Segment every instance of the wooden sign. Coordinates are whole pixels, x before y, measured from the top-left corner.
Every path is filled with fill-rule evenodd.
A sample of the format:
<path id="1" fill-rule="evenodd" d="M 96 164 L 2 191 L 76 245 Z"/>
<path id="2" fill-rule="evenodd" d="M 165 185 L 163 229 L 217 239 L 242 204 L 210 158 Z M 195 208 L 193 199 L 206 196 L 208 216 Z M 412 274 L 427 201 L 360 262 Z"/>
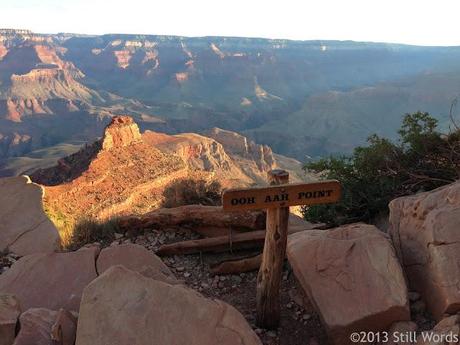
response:
<path id="1" fill-rule="evenodd" d="M 288 184 L 257 188 L 230 190 L 224 192 L 223 199 L 223 208 L 228 211 L 237 210 L 262 209 L 275 208 L 299 205 L 311 205 L 337 202 L 340 198 L 341 194 L 341 184 L 336 180 L 329 180 L 320 182 L 310 183 Z"/>
<path id="2" fill-rule="evenodd" d="M 311 183 L 289 184 L 289 173 L 283 170 L 273 170 L 268 173 L 269 187 L 232 190 L 225 191 L 223 195 L 223 208 L 227 211 L 232 211 L 256 209 L 267 209 L 265 240 L 261 263 L 257 279 L 257 286 L 256 305 L 257 315 L 256 322 L 259 327 L 274 329 L 278 327 L 280 319 L 279 291 L 288 235 L 289 206 L 300 205 L 309 205 L 331 203 L 338 201 L 341 195 L 341 186 L 338 181 L 333 180 Z"/>

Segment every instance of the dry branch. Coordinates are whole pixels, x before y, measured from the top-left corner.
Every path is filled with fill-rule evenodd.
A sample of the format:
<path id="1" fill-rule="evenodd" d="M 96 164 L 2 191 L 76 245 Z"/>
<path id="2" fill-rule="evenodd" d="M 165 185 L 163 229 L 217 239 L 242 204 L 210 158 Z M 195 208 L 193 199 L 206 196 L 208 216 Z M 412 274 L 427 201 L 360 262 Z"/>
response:
<path id="1" fill-rule="evenodd" d="M 261 230 L 257 231 L 254 231 L 242 233 L 230 234 L 223 236 L 178 242 L 161 246 L 157 252 L 158 255 L 170 255 L 193 254 L 203 252 L 219 252 L 237 249 L 255 249 L 262 248 L 265 240 L 265 230 Z M 307 230 L 311 230 L 312 226 L 294 226 L 289 228 L 289 233 L 294 233 Z"/>
<path id="2" fill-rule="evenodd" d="M 231 228 L 237 230 L 258 230 L 265 229 L 265 214 L 261 211 L 251 211 L 234 213 L 224 212 L 221 207 L 213 206 L 190 205 L 173 208 L 156 210 L 141 216 L 127 216 L 119 219 L 119 226 L 123 231 L 134 230 L 139 230 L 151 228 L 160 229 L 177 226 L 186 226 L 198 228 L 200 227 Z"/>
<path id="3" fill-rule="evenodd" d="M 262 257 L 260 253 L 259 255 L 254 256 L 235 260 L 231 260 L 225 261 L 211 267 L 211 272 L 214 274 L 236 274 L 258 270 L 260 266 Z"/>

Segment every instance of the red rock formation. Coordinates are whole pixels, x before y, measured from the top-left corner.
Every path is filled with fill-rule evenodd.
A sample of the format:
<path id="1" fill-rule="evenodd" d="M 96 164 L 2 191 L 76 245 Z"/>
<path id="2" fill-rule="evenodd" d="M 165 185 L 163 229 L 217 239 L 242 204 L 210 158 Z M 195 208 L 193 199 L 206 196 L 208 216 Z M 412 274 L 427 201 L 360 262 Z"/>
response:
<path id="1" fill-rule="evenodd" d="M 37 54 L 37 56 L 43 64 L 55 65 L 56 66 L 60 68 L 64 68 L 66 67 L 64 62 L 56 55 L 56 52 L 52 50 L 49 46 L 41 45 L 35 45 L 34 48 Z"/>
<path id="2" fill-rule="evenodd" d="M 122 68 L 126 68 L 129 66 L 129 62 L 132 57 L 131 52 L 127 50 L 122 50 L 120 51 L 114 51 L 114 54 L 117 60 L 117 63 L 118 67 Z"/>
<path id="3" fill-rule="evenodd" d="M 18 111 L 16 102 L 10 98 L 8 98 L 6 102 L 6 106 L 7 112 L 5 118 L 12 121 L 16 122 L 20 122 L 21 120 L 21 113 Z"/>
<path id="4" fill-rule="evenodd" d="M 254 160 L 261 171 L 266 171 L 276 168 L 275 161 L 271 148 L 265 145 L 259 145 L 239 134 L 235 132 L 224 130 L 218 128 L 214 128 L 206 133 L 206 134 L 220 143 L 229 151 L 238 155 L 249 158 Z"/>
<path id="5" fill-rule="evenodd" d="M 180 72 L 182 73 L 177 73 L 175 74 L 176 80 L 180 83 L 182 83 L 188 80 L 188 73 L 186 72 Z"/>
<path id="6" fill-rule="evenodd" d="M 185 178 L 190 175 L 187 167 L 178 156 L 165 154 L 142 140 L 138 127 L 130 117 L 124 116 L 118 116 L 113 118 L 111 123 L 107 126 L 102 139 L 76 153 L 62 160 L 59 166 L 37 171 L 30 177 L 35 181 L 48 185 L 55 185 L 46 188 L 45 202 L 52 214 L 63 214 L 71 221 L 80 219 L 84 217 L 95 217 L 106 218 L 116 214 L 146 212 L 159 206 L 163 198 L 162 194 L 166 186 L 178 178 Z"/>
<path id="7" fill-rule="evenodd" d="M 108 150 L 114 147 L 122 147 L 130 145 L 133 143 L 141 141 L 141 135 L 138 126 L 131 117 L 127 116 L 115 116 L 105 130 L 102 142 L 102 150 Z"/>
<path id="8" fill-rule="evenodd" d="M 8 51 L 6 47 L 0 42 L 0 60 L 2 60 L 2 58 L 6 55 Z"/>
<path id="9" fill-rule="evenodd" d="M 26 115 L 54 113 L 47 103 L 58 99 L 68 101 L 77 100 L 85 102 L 100 98 L 97 93 L 80 84 L 77 79 L 82 77 L 83 73 L 76 68 L 72 63 L 61 59 L 57 53 L 58 48 L 43 42 L 38 43 L 30 40 L 26 40 L 21 44 L 8 42 L 11 47 L 7 52 L 4 46 L 0 44 L 0 55 L 6 52 L 5 56 L 0 56 L 0 72 L 2 78 L 10 82 L 2 85 L 0 102 L 6 102 L 5 108 L 0 104 L 0 117 L 16 122 L 21 122 L 21 118 Z"/>
<path id="10" fill-rule="evenodd" d="M 29 151 L 32 145 L 32 139 L 30 135 L 17 133 L 18 132 L 14 132 L 10 134 L 4 134 L 0 133 L 0 157 L 16 156 L 20 156 L 25 152 Z"/>
<path id="11" fill-rule="evenodd" d="M 158 53 L 157 51 L 146 51 L 144 57 L 142 61 L 142 64 L 144 64 L 150 61 L 154 61 L 159 62 L 157 61 Z"/>

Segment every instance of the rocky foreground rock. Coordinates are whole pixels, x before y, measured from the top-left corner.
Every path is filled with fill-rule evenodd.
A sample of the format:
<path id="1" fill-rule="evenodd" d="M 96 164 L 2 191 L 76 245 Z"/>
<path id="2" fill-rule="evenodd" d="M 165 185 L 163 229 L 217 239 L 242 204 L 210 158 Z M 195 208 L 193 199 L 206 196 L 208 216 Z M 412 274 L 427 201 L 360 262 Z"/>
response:
<path id="1" fill-rule="evenodd" d="M 61 253 L 51 253 L 35 254 L 22 257 L 5 273 L 0 276 L 0 294 L 14 294 L 19 300 L 23 311 L 33 308 L 45 308 L 51 310 L 58 310 L 62 308 L 71 311 L 78 311 L 80 304 L 83 289 L 100 274 L 114 265 L 124 265 L 132 270 L 140 272 L 146 276 L 165 281 L 172 284 L 177 283 L 173 274 L 161 260 L 142 246 L 130 244 L 104 248 L 99 254 L 99 247 L 83 248 L 75 252 Z"/>
<path id="2" fill-rule="evenodd" d="M 45 192 L 42 187 L 34 183 L 26 176 L 14 177 L 0 179 L 0 252 L 9 251 L 19 255 L 25 255 L 42 252 L 52 252 L 60 248 L 60 239 L 58 231 L 44 212 L 42 199 Z"/>
<path id="3" fill-rule="evenodd" d="M 259 339 L 239 312 L 231 306 L 223 302 L 205 298 L 195 291 L 180 285 L 172 285 L 145 277 L 140 274 L 120 266 L 114 266 L 108 270 L 91 283 L 84 291 L 79 316 L 76 345 L 117 345 L 136 344 L 140 345 L 155 344 L 196 345 L 234 345 L 251 345 L 261 344 Z"/>
<path id="4" fill-rule="evenodd" d="M 396 321 L 410 320 L 410 315 L 407 288 L 402 270 L 389 239 L 374 226 L 363 224 L 353 224 L 325 231 L 305 231 L 290 235 L 288 240 L 287 255 L 295 274 L 303 288 L 320 315 L 331 340 L 334 344 L 348 344 L 351 331 L 378 331 L 387 329 Z"/>
<path id="5" fill-rule="evenodd" d="M 174 275 L 161 259 L 140 245 L 126 244 L 108 247 L 102 250 L 96 262 L 98 274 L 102 274 L 111 267 L 117 265 L 122 265 L 131 270 L 138 272 L 147 277 L 173 284 L 178 283 L 174 276 Z"/>
<path id="6" fill-rule="evenodd" d="M 57 344 L 64 345 L 73 345 L 75 342 L 77 319 L 73 314 L 63 309 L 58 311 L 54 311 L 43 308 L 32 308 L 23 313 L 20 317 L 20 323 L 21 327 L 19 333 L 14 341 L 13 345 L 53 345 Z"/>
<path id="7" fill-rule="evenodd" d="M 4 294 L 0 294 L 0 345 L 10 345 L 14 342 L 17 320 L 21 312 L 21 310 L 18 299 L 14 295 Z"/>
<path id="8" fill-rule="evenodd" d="M 444 313 L 453 314 L 460 311 L 460 233 L 459 229 L 460 219 L 460 181 L 433 191 L 396 199 L 390 203 L 390 233 L 396 248 L 399 257 L 404 267 L 410 286 L 421 294 L 429 309 L 435 318 L 439 320 Z"/>
<path id="9" fill-rule="evenodd" d="M 75 252 L 63 253 L 50 253 L 34 254 L 23 257 L 19 260 L 5 273 L 0 276 L 0 292 L 14 294 L 20 301 L 23 310 L 27 310 L 31 308 L 44 308 L 52 310 L 57 310 L 61 308 L 78 311 L 82 292 L 85 286 L 97 277 L 95 265 L 95 260 L 98 253 L 98 248 L 84 248 Z"/>

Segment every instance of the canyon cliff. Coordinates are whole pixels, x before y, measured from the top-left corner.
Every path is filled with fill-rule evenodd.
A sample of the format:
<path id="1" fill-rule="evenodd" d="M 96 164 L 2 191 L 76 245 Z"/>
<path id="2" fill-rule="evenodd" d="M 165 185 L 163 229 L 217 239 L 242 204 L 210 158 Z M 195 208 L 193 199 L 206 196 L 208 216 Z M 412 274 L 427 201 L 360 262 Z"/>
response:
<path id="1" fill-rule="evenodd" d="M 94 141 L 113 116 L 127 113 L 135 119 L 142 131 L 151 130 L 175 134 L 184 132 L 207 133 L 215 127 L 240 133 L 258 143 L 268 145 L 276 152 L 304 161 L 310 157 L 349 152 L 357 145 L 364 144 L 368 136 L 374 133 L 390 138 L 395 136 L 403 114 L 423 109 L 437 117 L 446 128 L 449 124 L 450 105 L 460 92 L 460 75 L 458 71 L 460 47 L 419 47 L 391 44 L 329 41 L 299 41 L 220 37 L 189 37 L 146 35 L 116 35 L 86 36 L 75 34 L 43 35 L 24 30 L 0 30 L 0 175 L 14 175 L 32 172 L 35 168 L 53 165 L 59 158 L 75 152 L 86 142 Z"/>
<path id="2" fill-rule="evenodd" d="M 216 181 L 224 188 L 240 187 L 265 184 L 267 172 L 273 168 L 289 169 L 293 182 L 309 178 L 302 171 L 300 162 L 274 155 L 269 147 L 259 145 L 238 134 L 226 131 L 220 139 L 220 129 L 213 129 L 216 139 L 192 133 L 173 135 L 148 131 L 141 134 L 138 126 L 130 116 L 115 116 L 106 128 L 102 138 L 71 155 L 59 160 L 57 165 L 50 168 L 40 169 L 31 175 L 31 180 L 45 186 L 46 191 L 44 201 L 46 209 L 55 221 L 71 222 L 87 218 L 103 219 L 124 214 L 141 214 L 159 208 L 163 203 L 165 189 L 182 180 L 203 181 L 209 182 Z"/>

